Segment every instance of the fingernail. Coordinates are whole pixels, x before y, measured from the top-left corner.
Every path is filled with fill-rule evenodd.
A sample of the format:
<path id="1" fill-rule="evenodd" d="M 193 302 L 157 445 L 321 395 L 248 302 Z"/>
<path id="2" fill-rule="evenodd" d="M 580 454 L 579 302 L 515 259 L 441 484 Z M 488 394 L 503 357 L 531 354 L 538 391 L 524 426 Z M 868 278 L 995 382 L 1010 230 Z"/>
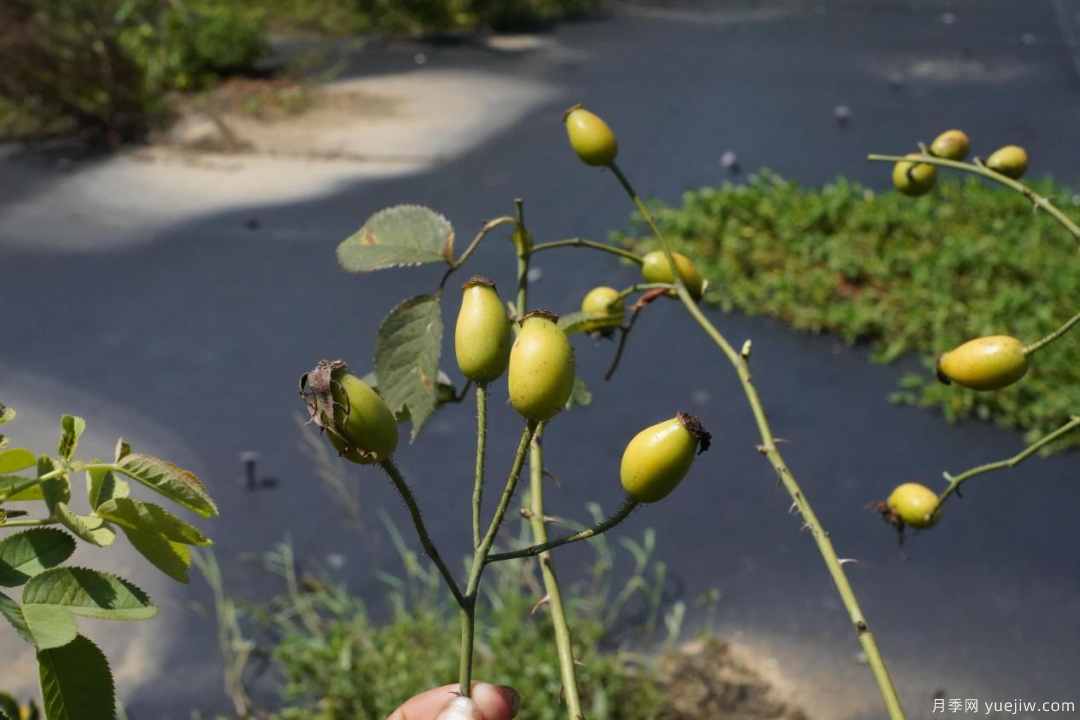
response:
<path id="1" fill-rule="evenodd" d="M 521 707 L 521 698 L 519 693 L 514 688 L 503 685 L 498 685 L 497 687 L 500 692 L 502 692 L 511 706 L 511 718 L 516 717 Z"/>

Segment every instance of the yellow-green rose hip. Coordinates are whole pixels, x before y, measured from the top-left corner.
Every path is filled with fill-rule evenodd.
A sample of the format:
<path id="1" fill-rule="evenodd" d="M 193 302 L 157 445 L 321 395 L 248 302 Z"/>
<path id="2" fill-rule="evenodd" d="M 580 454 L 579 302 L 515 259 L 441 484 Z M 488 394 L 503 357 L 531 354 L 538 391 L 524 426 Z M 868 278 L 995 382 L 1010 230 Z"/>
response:
<path id="1" fill-rule="evenodd" d="M 572 148 L 582 161 L 591 166 L 602 167 L 611 165 L 615 160 L 618 150 L 616 137 L 608 125 L 599 117 L 579 105 L 575 105 L 567 110 L 564 116 L 564 121 Z"/>
<path id="2" fill-rule="evenodd" d="M 688 472 L 696 455 L 709 449 L 711 437 L 702 427 L 697 417 L 679 412 L 676 417 L 658 423 L 639 432 L 627 445 L 622 458 L 620 472 L 622 486 L 630 498 L 641 503 L 657 502 L 671 493 Z"/>
<path id="3" fill-rule="evenodd" d="M 942 355 L 937 362 L 938 379 L 947 384 L 954 383 L 974 390 L 997 390 L 1011 385 L 1024 376 L 1029 366 L 1023 343 L 1015 338 L 1007 336 L 989 336 L 970 341 Z"/>
<path id="4" fill-rule="evenodd" d="M 592 289 L 583 299 L 581 310 L 585 316 L 584 327 L 586 331 L 609 334 L 615 329 L 621 326 L 625 313 L 625 304 L 618 290 L 610 287 L 602 286 Z"/>
<path id="5" fill-rule="evenodd" d="M 493 282 L 481 276 L 474 276 L 462 286 L 463 294 L 455 331 L 455 350 L 458 366 L 465 377 L 479 384 L 487 384 L 499 378 L 506 370 L 509 360 L 512 339 L 510 321 Z"/>
<path id="6" fill-rule="evenodd" d="M 970 151 L 970 141 L 966 133 L 960 130 L 953 129 L 940 134 L 933 142 L 930 147 L 931 154 L 941 158 L 956 161 L 962 161 L 967 157 Z"/>
<path id="7" fill-rule="evenodd" d="M 926 163 L 916 163 L 903 161 L 895 164 L 892 177 L 894 185 L 898 191 L 906 195 L 914 197 L 926 194 L 933 188 L 936 178 L 936 170 L 934 166 Z M 906 157 L 916 159 L 923 156 L 916 153 L 910 153 Z"/>
<path id="8" fill-rule="evenodd" d="M 940 517 L 938 496 L 932 490 L 918 483 L 906 483 L 898 486 L 890 495 L 886 503 L 888 508 L 904 525 L 920 529 L 926 529 L 936 524 Z"/>
<path id="9" fill-rule="evenodd" d="M 511 348 L 508 377 L 509 394 L 512 405 L 526 419 L 538 422 L 546 421 L 555 416 L 566 404 L 573 390 L 575 375 L 575 359 L 572 347 L 566 335 L 557 325 L 558 316 L 543 310 L 535 310 L 522 317 L 520 331 Z"/>
<path id="10" fill-rule="evenodd" d="M 675 278 L 665 254 L 661 249 L 649 253 L 644 256 L 642 266 L 642 276 L 645 281 L 651 283 L 674 283 Z M 672 255 L 680 275 L 689 293 L 694 300 L 700 300 L 707 287 L 707 281 L 703 279 L 690 259 L 681 253 L 673 252 Z"/>
<path id="11" fill-rule="evenodd" d="M 1022 147 L 1010 145 L 1001 148 L 993 153 L 986 161 L 986 166 L 990 169 L 1014 179 L 1019 179 L 1025 174 L 1028 166 L 1028 157 L 1026 152 Z"/>
<path id="12" fill-rule="evenodd" d="M 310 421 L 325 431 L 333 447 L 345 458 L 360 464 L 372 464 L 389 459 L 397 448 L 398 432 L 396 419 L 379 395 L 359 378 L 347 372 L 347 364 L 341 360 L 321 360 L 314 369 L 300 378 L 300 391 L 309 411 Z"/>

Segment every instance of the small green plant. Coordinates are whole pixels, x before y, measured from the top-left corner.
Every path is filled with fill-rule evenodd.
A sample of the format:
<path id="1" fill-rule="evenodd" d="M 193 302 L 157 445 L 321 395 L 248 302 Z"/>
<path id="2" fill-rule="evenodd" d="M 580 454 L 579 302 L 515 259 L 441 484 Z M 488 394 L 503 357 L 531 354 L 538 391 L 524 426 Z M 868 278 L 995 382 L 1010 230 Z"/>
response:
<path id="1" fill-rule="evenodd" d="M 76 549 L 76 539 L 98 548 L 114 544 L 118 529 L 149 562 L 174 580 L 187 583 L 191 558 L 189 546 L 212 544 L 203 533 L 158 505 L 131 498 L 130 479 L 204 518 L 217 515 L 217 508 L 196 475 L 155 457 L 135 452 L 120 439 L 112 462 L 76 460 L 75 454 L 86 425 L 82 418 L 66 415 L 60 420 L 61 434 L 56 454 L 39 456 L 22 447 L 7 448 L 9 439 L 0 434 L 0 531 L 9 530 L 0 541 L 0 611 L 13 631 L 37 650 L 44 712 L 48 720 L 102 720 L 113 718 L 116 710 L 113 681 L 107 660 L 94 643 L 78 633 L 78 618 L 121 621 L 144 620 L 157 616 L 158 608 L 144 592 L 127 580 L 105 572 L 63 565 Z M 73 478 L 85 472 L 88 513 L 78 513 L 72 506 Z M 21 720 L 21 715 L 0 697 L 0 719 Z M 15 419 L 15 411 L 0 405 L 0 425 Z M 44 510 L 40 517 L 33 518 L 25 503 L 35 503 Z"/>
<path id="2" fill-rule="evenodd" d="M 765 170 L 741 185 L 726 184 L 686 192 L 677 206 L 661 206 L 656 212 L 657 224 L 677 249 L 691 258 L 710 283 L 704 300 L 725 310 L 775 317 L 801 331 L 834 334 L 848 343 L 869 342 L 876 362 L 891 363 L 909 352 L 922 356 L 926 372 L 906 374 L 891 399 L 899 403 L 940 409 L 948 421 L 977 418 L 1024 430 L 1029 443 L 1057 429 L 1080 405 L 1080 345 L 1058 341 L 1037 351 L 1024 381 L 998 392 L 960 392 L 937 381 L 935 364 L 942 352 L 975 338 L 1003 333 L 1002 318 L 1009 318 L 1008 333 L 1028 343 L 1052 332 L 1077 311 L 1076 298 L 1080 296 L 1080 266 L 1076 261 L 1076 246 L 1047 212 L 1032 213 L 1030 202 L 972 177 L 964 182 L 943 175 L 932 194 L 914 200 L 894 192 L 879 193 L 845 179 L 811 190 Z M 636 217 L 629 232 L 618 232 L 613 239 L 639 253 L 656 248 L 655 235 Z M 1073 189 L 1045 180 L 1029 184 L 1031 191 L 1064 207 L 1075 204 Z M 1079 434 L 1053 446 L 1061 449 L 1080 444 Z"/>

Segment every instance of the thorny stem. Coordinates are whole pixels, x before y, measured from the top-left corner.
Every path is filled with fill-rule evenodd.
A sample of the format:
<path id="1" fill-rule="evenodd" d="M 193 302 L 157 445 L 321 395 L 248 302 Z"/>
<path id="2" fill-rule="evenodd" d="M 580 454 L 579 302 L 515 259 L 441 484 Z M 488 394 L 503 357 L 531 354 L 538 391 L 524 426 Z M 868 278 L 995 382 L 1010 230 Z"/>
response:
<path id="1" fill-rule="evenodd" d="M 1080 322 L 1080 312 L 1071 318 L 1056 330 L 1040 340 L 1024 348 L 1024 354 L 1029 355 L 1037 351 L 1043 347 L 1055 341 L 1070 329 L 1078 322 Z"/>
<path id="2" fill-rule="evenodd" d="M 547 593 L 546 598 L 552 617 L 562 684 L 567 707 L 567 713 L 570 720 L 584 720 L 576 676 L 571 634 L 550 552 L 545 551 L 540 554 L 540 568 Z M 547 534 L 544 512 L 542 443 L 539 431 L 534 439 L 530 464 L 530 524 L 535 539 L 541 543 L 547 543 Z"/>
<path id="3" fill-rule="evenodd" d="M 562 600 L 561 591 L 551 555 L 545 553 L 540 562 L 546 596 L 551 612 L 564 695 L 566 699 L 569 720 L 584 720 L 581 708 L 572 648 L 572 639 Z M 530 461 L 530 507 L 532 514 L 531 528 L 536 542 L 546 542 L 546 534 L 543 487 L 544 474 L 542 449 L 538 431 L 533 440 Z M 518 290 L 516 304 L 518 315 L 523 314 L 527 305 L 528 293 L 529 248 L 518 244 L 517 252 Z M 517 203 L 519 227 L 525 233 L 523 210 L 520 199 Z M 611 248 L 595 243 L 597 248 L 606 250 Z M 547 244 L 552 247 L 564 245 Z M 593 245 L 581 245 L 588 248 Z"/>
<path id="4" fill-rule="evenodd" d="M 476 599 L 486 559 L 507 511 L 519 480 L 529 446 L 537 430 L 538 423 L 530 420 L 526 423 L 506 485 L 488 530 L 475 550 L 464 598 L 459 602 L 462 625 L 462 636 L 459 671 L 459 691 L 468 698 L 471 689 L 471 678 L 473 653 Z"/>
<path id="5" fill-rule="evenodd" d="M 1008 187 L 1019 193 L 1030 200 L 1036 208 L 1045 210 L 1080 243 L 1080 228 L 1066 215 L 1051 203 L 1049 199 L 1036 193 L 1023 183 L 990 169 L 977 160 L 973 163 L 954 161 L 932 156 L 924 152 L 923 157 L 917 159 L 890 155 L 872 154 L 868 156 L 868 161 L 891 162 L 914 162 L 941 166 L 975 174 Z"/>
<path id="6" fill-rule="evenodd" d="M 1080 415 L 1073 415 L 1068 423 L 1034 443 L 1018 454 L 1005 460 L 986 464 L 976 467 L 956 476 L 952 476 L 948 473 L 942 473 L 950 485 L 939 495 L 939 507 L 944 503 L 946 499 L 959 490 L 960 485 L 972 477 L 985 473 L 1014 467 L 1047 445 L 1080 427 Z"/>
<path id="7" fill-rule="evenodd" d="M 537 245 L 532 248 L 529 255 L 546 250 L 562 247 L 584 247 L 610 253 L 640 265 L 643 263 L 642 257 L 632 252 L 606 244 L 587 240 L 580 238 L 571 238 L 571 239 L 549 242 Z"/>
<path id="8" fill-rule="evenodd" d="M 485 222 L 478 234 L 457 260 L 452 262 L 450 266 L 444 274 L 440 282 L 440 290 L 444 287 L 450 276 L 465 263 L 477 248 L 486 235 L 501 225 L 510 224 L 517 224 L 517 219 L 510 217 L 504 216 Z"/>
<path id="9" fill-rule="evenodd" d="M 556 547 L 588 539 L 600 535 L 616 526 L 629 516 L 641 504 L 631 498 L 627 497 L 617 511 L 609 517 L 597 524 L 583 530 L 548 541 L 515 551 L 488 555 L 487 562 L 489 563 L 544 554 Z M 536 515 L 535 511 L 530 514 L 534 520 Z"/>
<path id="10" fill-rule="evenodd" d="M 442 575 L 448 587 L 459 605 L 464 605 L 466 599 L 454 578 L 442 559 L 426 528 L 420 509 L 414 496 L 405 479 L 391 457 L 379 463 L 382 468 L 389 478 L 406 505 L 424 550 Z"/>
<path id="11" fill-rule="evenodd" d="M 481 540 L 481 512 L 484 477 L 484 470 L 487 424 L 486 418 L 487 410 L 487 386 L 484 382 L 477 385 L 476 391 L 477 413 L 477 447 L 473 499 L 473 540 L 474 550 L 479 547 Z"/>
<path id="12" fill-rule="evenodd" d="M 610 168 L 660 243 L 674 272 L 676 293 L 689 313 L 726 356 L 737 373 L 754 416 L 762 441 L 760 452 L 767 457 L 811 532 L 850 618 L 879 688 L 891 720 L 903 720 L 905 716 L 895 689 L 883 659 L 830 539 L 780 453 L 749 370 L 748 352 L 738 353 L 698 307 L 688 292 L 675 264 L 669 244 L 657 225 L 651 213 L 620 169 L 613 163 Z"/>

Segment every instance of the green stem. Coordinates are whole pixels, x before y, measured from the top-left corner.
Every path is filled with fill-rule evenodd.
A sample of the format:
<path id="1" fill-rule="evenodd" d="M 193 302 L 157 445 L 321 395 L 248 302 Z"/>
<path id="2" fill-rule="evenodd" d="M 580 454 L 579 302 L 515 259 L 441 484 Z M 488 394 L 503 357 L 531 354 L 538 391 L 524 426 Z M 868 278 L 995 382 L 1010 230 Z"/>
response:
<path id="1" fill-rule="evenodd" d="M 640 504 L 628 497 L 614 514 L 593 526 L 571 534 L 565 535 L 550 541 L 545 539 L 538 544 L 515 551 L 493 554 L 489 555 L 487 559 L 489 563 L 519 558 L 524 558 L 544 554 L 556 547 L 588 539 L 602 534 L 624 521 Z"/>
<path id="2" fill-rule="evenodd" d="M 618 296 L 620 299 L 624 299 L 634 293 L 657 289 L 673 289 L 674 285 L 667 283 L 640 283 L 628 287 L 621 291 Z"/>
<path id="3" fill-rule="evenodd" d="M 506 485 L 488 530 L 475 550 L 464 598 L 458 603 L 461 609 L 462 631 L 459 673 L 459 689 L 464 696 L 468 697 L 471 690 L 471 681 L 474 635 L 476 598 L 486 560 L 510 504 L 520 477 L 529 446 L 537 430 L 538 423 L 530 420 L 526 423 Z"/>
<path id="4" fill-rule="evenodd" d="M 60 520 L 53 518 L 47 518 L 45 519 L 35 519 L 13 520 L 0 523 L 0 529 L 4 528 L 21 527 L 36 527 L 57 524 Z"/>
<path id="5" fill-rule="evenodd" d="M 477 385 L 476 393 L 477 411 L 477 447 L 473 499 L 473 540 L 474 550 L 479 547 L 481 540 L 481 512 L 484 477 L 485 450 L 486 446 L 487 385 L 483 383 Z"/>
<path id="6" fill-rule="evenodd" d="M 465 604 L 466 599 L 454 578 L 442 559 L 426 528 L 420 509 L 414 496 L 406 481 L 391 457 L 379 463 L 405 503 L 423 547 L 426 553 L 442 575 L 447 586 L 460 606 Z"/>
<path id="7" fill-rule="evenodd" d="M 1024 354 L 1029 355 L 1037 351 L 1043 347 L 1055 341 L 1070 329 L 1078 322 L 1080 322 L 1080 313 L 1078 313 L 1053 332 L 1040 340 L 1024 348 Z"/>
<path id="8" fill-rule="evenodd" d="M 953 476 L 948 473 L 944 473 L 945 478 L 949 481 L 949 485 L 939 496 L 939 507 L 953 494 L 959 490 L 960 485 L 969 479 L 981 474 L 1003 469 L 1008 469 L 1016 466 L 1045 446 L 1071 432 L 1080 426 L 1080 416 L 1072 416 L 1068 423 L 1034 443 L 1018 454 L 1005 460 L 986 464 L 971 469 L 957 476 Z"/>
<path id="9" fill-rule="evenodd" d="M 689 313 L 726 356 L 737 373 L 754 416 L 762 442 L 759 450 L 769 460 L 810 530 L 845 607 L 878 685 L 891 720 L 901 720 L 905 717 L 897 694 L 883 659 L 830 539 L 780 453 L 749 370 L 749 344 L 745 345 L 742 352 L 737 352 L 702 312 L 688 292 L 673 260 L 671 249 L 648 208 L 638 195 L 626 177 L 616 165 L 612 164 L 610 168 L 660 243 L 674 272 L 676 293 Z"/>
<path id="10" fill-rule="evenodd" d="M 1049 199 L 1036 193 L 1025 184 L 990 169 L 979 162 L 969 163 L 954 161 L 935 157 L 925 154 L 918 159 L 890 155 L 872 154 L 868 156 L 868 161 L 891 162 L 914 162 L 941 166 L 977 175 L 1006 186 L 1026 197 L 1037 207 L 1046 211 L 1078 241 L 1080 241 L 1080 228 L 1067 216 L 1052 204 Z"/>
<path id="11" fill-rule="evenodd" d="M 553 625 L 560 667 L 560 673 L 568 710 L 569 720 L 583 720 L 572 650 L 570 629 L 563 607 L 561 592 L 552 557 L 548 554 L 541 559 L 541 571 L 547 599 L 551 607 Z M 543 543 L 546 539 L 546 529 L 543 523 L 544 511 L 543 484 L 543 464 L 541 443 L 538 436 L 533 439 L 530 463 L 530 506 L 533 517 L 540 518 L 539 526 L 534 519 L 530 524 L 536 541 Z M 527 304 L 529 249 L 518 244 L 517 251 L 518 292 L 517 297 L 518 314 L 523 314 Z M 517 203 L 519 228 L 525 233 L 523 210 L 519 199 Z M 606 246 L 597 246 L 604 250 L 611 249 Z M 515 325 L 515 331 L 520 331 L 519 327 Z"/>
<path id="12" fill-rule="evenodd" d="M 506 216 L 485 222 L 478 234 L 457 260 L 452 262 L 450 266 L 444 274 L 440 282 L 440 290 L 444 287 L 450 276 L 465 263 L 477 248 L 486 235 L 501 225 L 510 224 L 516 224 L 517 219 Z"/>
<path id="13" fill-rule="evenodd" d="M 584 247 L 610 253 L 640 265 L 643 263 L 642 258 L 636 254 L 610 245 L 578 238 L 574 238 L 564 240 L 542 243 L 531 248 L 530 255 L 546 250 L 562 247 Z"/>
<path id="14" fill-rule="evenodd" d="M 569 720 L 584 720 L 576 674 L 571 635 L 554 565 L 549 550 L 540 552 L 540 567 L 546 590 L 547 601 L 552 617 L 561 677 Z M 532 455 L 530 459 L 530 508 L 529 519 L 534 538 L 543 545 L 547 542 L 547 534 L 544 507 L 543 466 L 541 437 L 539 431 L 533 442 Z"/>

